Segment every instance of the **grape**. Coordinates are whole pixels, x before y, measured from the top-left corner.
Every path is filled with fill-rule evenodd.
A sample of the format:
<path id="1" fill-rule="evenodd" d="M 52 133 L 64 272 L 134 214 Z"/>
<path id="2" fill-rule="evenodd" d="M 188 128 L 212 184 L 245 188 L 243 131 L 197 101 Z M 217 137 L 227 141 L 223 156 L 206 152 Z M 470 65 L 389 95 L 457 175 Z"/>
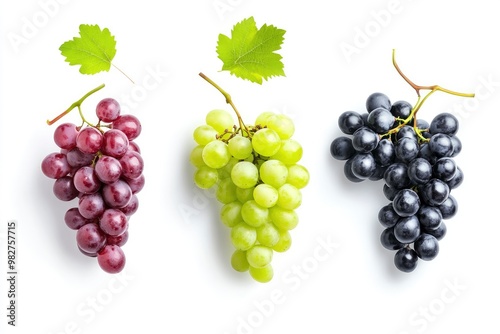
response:
<path id="1" fill-rule="evenodd" d="M 109 156 L 103 155 L 97 161 L 94 166 L 95 173 L 101 182 L 108 184 L 116 182 L 120 178 L 122 174 L 122 166 L 119 160 L 113 157 Z"/>
<path id="2" fill-rule="evenodd" d="M 256 132 L 252 138 L 252 146 L 255 152 L 263 156 L 269 157 L 277 153 L 281 146 L 281 140 L 278 134 L 274 130 L 267 128 L 265 128 Z"/>
<path id="3" fill-rule="evenodd" d="M 78 204 L 67 210 L 64 216 L 65 225 L 76 232 L 76 243 L 78 251 L 86 256 L 96 258 L 101 269 L 108 273 L 117 273 L 124 269 L 125 263 L 125 256 L 121 247 L 127 243 L 129 236 L 128 230 L 130 217 L 137 212 L 139 205 L 138 194 L 145 186 L 144 165 L 139 146 L 134 140 L 141 133 L 141 124 L 134 115 L 120 115 L 120 106 L 117 101 L 111 98 L 100 100 L 96 107 L 96 114 L 99 120 L 96 126 L 91 125 L 84 120 L 85 127 L 79 128 L 70 123 L 63 123 L 54 130 L 54 140 L 61 152 L 48 154 L 41 162 L 42 173 L 49 178 L 54 179 L 53 194 L 61 201 L 78 200 Z M 202 168 L 210 169 L 202 160 L 201 145 L 192 158 Z M 215 180 L 206 181 L 211 175 L 200 176 L 200 186 L 204 182 L 210 182 L 206 187 L 213 185 L 217 180 L 217 170 L 215 174 Z"/>
<path id="4" fill-rule="evenodd" d="M 376 92 L 370 95 L 366 101 L 367 112 L 346 111 L 341 113 L 338 118 L 339 135 L 330 143 L 330 154 L 334 159 L 343 162 L 343 174 L 351 182 L 358 183 L 366 180 L 381 181 L 384 197 L 390 202 L 382 206 L 378 213 L 378 221 L 383 229 L 379 238 L 383 248 L 394 251 L 394 266 L 404 272 L 411 272 L 416 268 L 419 259 L 427 261 L 434 259 L 439 251 L 438 241 L 446 236 L 447 230 L 444 220 L 449 219 L 456 215 L 458 207 L 457 201 L 451 194 L 452 190 L 458 188 L 463 182 L 464 174 L 454 158 L 462 151 L 462 144 L 457 135 L 459 125 L 456 117 L 448 113 L 440 113 L 429 122 L 416 118 L 410 103 L 400 100 L 391 105 L 388 95 Z M 280 219 L 274 206 L 268 211 L 272 221 L 281 230 L 285 230 L 291 226 L 292 218 Z M 280 193 L 277 206 L 292 210 L 293 206 L 286 207 L 280 201 L 284 199 Z"/>
<path id="5" fill-rule="evenodd" d="M 391 104 L 390 100 L 388 96 L 380 92 L 376 92 L 369 95 L 366 101 L 366 109 L 369 113 L 373 110 L 381 107 L 386 109 L 389 110 L 391 109 Z"/>
<path id="6" fill-rule="evenodd" d="M 275 274 L 271 265 L 274 252 L 285 252 L 291 247 L 291 236 L 289 231 L 295 228 L 299 221 L 297 211 L 302 202 L 301 190 L 309 183 L 310 177 L 307 168 L 300 164 L 303 154 L 303 149 L 299 142 L 292 138 L 296 128 L 288 116 L 267 112 L 261 113 L 256 119 L 255 126 L 247 126 L 243 129 L 235 126 L 228 113 L 220 110 L 212 110 L 205 119 L 205 123 L 195 128 L 193 135 L 195 146 L 188 157 L 195 170 L 193 177 L 194 183 L 201 189 L 215 188 L 215 197 L 222 205 L 220 209 L 220 221 L 231 230 L 229 236 L 234 249 L 230 262 L 233 269 L 239 272 L 248 272 L 256 282 L 269 282 Z"/>
<path id="7" fill-rule="evenodd" d="M 206 165 L 212 168 L 218 169 L 224 167 L 229 161 L 231 157 L 227 144 L 221 141 L 216 140 L 208 143 L 204 148 L 202 154 L 202 158 Z"/>
<path id="8" fill-rule="evenodd" d="M 129 141 L 125 133 L 120 130 L 116 129 L 110 129 L 103 134 L 103 142 L 100 148 L 101 152 L 105 155 L 111 156 L 116 158 L 120 158 L 128 151 Z"/>
<path id="9" fill-rule="evenodd" d="M 112 274 L 121 272 L 125 265 L 126 261 L 125 255 L 121 247 L 115 244 L 105 245 L 102 250 L 98 252 L 97 257 L 98 263 L 101 268 L 106 272 Z"/>
<path id="10" fill-rule="evenodd" d="M 121 109 L 119 103 L 115 99 L 111 98 L 105 98 L 98 103 L 96 107 L 96 114 L 100 121 L 107 122 L 107 123 L 112 122 L 117 119 L 120 115 Z"/>
<path id="11" fill-rule="evenodd" d="M 361 116 L 358 112 L 352 111 L 346 111 L 341 114 L 338 119 L 338 124 L 341 131 L 346 134 L 351 135 L 358 129 L 364 126 L 364 122 Z"/>
<path id="12" fill-rule="evenodd" d="M 234 123 L 233 119 L 230 113 L 225 110 L 221 109 L 215 109 L 208 112 L 206 116 L 206 124 L 213 127 L 218 133 L 224 132 L 225 130 L 229 130 L 233 128 Z"/>
<path id="13" fill-rule="evenodd" d="M 73 180 L 74 186 L 80 193 L 87 194 L 91 194 L 96 192 L 101 188 L 101 183 L 96 173 L 94 168 L 89 166 L 86 166 L 79 168 L 73 176 Z"/>
<path id="14" fill-rule="evenodd" d="M 121 115 L 111 123 L 112 129 L 120 130 L 125 134 L 129 141 L 136 139 L 140 134 L 142 130 L 142 126 L 140 122 L 137 117 L 132 115 L 128 114 L 126 115 Z"/>
<path id="15" fill-rule="evenodd" d="M 247 260 L 250 266 L 256 268 L 261 268 L 266 266 L 270 264 L 272 260 L 273 254 L 272 249 L 266 246 L 259 245 L 255 245 L 246 251 Z"/>
<path id="16" fill-rule="evenodd" d="M 44 158 L 41 165 L 42 171 L 44 175 L 48 177 L 53 179 L 57 179 L 67 175 L 71 171 L 71 167 L 68 162 L 65 154 L 61 153 L 51 153 Z"/>
<path id="17" fill-rule="evenodd" d="M 231 257 L 231 265 L 233 269 L 239 272 L 244 272 L 249 270 L 249 264 L 246 256 L 246 252 L 241 250 L 236 249 L 233 253 Z"/>
<path id="18" fill-rule="evenodd" d="M 73 183 L 73 179 L 69 176 L 64 176 L 55 180 L 53 187 L 53 193 L 59 200 L 64 201 L 70 201 L 74 199 L 79 195 L 79 191 L 75 187 Z"/>
<path id="19" fill-rule="evenodd" d="M 78 132 L 76 125 L 71 123 L 62 123 L 55 129 L 53 137 L 54 137 L 54 141 L 59 148 L 70 150 L 76 147 L 76 140 Z"/>
<path id="20" fill-rule="evenodd" d="M 86 127 L 79 132 L 76 139 L 76 147 L 85 153 L 96 154 L 101 147 L 103 140 L 103 136 L 99 130 L 93 127 Z"/>

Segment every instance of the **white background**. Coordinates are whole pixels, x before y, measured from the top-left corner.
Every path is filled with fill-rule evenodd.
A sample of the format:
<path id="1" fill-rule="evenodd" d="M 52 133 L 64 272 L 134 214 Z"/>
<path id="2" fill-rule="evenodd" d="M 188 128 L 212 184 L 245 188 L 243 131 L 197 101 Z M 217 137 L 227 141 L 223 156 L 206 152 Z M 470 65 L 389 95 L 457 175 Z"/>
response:
<path id="1" fill-rule="evenodd" d="M 0 93 L 0 202 L 2 278 L 6 276 L 6 223 L 13 218 L 18 222 L 18 246 L 17 327 L 7 326 L 7 279 L 0 279 L 1 333 L 110 333 L 147 331 L 153 333 L 359 333 L 364 332 L 398 334 L 406 333 L 499 332 L 498 318 L 500 293 L 496 243 L 500 230 L 497 211 L 496 131 L 500 86 L 498 35 L 500 22 L 492 1 L 379 0 L 375 1 L 247 1 L 243 0 L 171 1 L 95 1 L 32 0 L 0 2 Z M 479 94 L 472 100 L 435 92 L 420 111 L 420 117 L 430 121 L 438 112 L 451 111 L 459 118 L 463 150 L 456 160 L 465 173 L 465 182 L 452 192 L 459 204 L 458 214 L 447 222 L 448 231 L 436 260 L 421 263 L 412 274 L 401 273 L 393 267 L 393 253 L 382 248 L 377 212 L 386 203 L 380 182 L 349 183 L 342 174 L 342 163 L 329 157 L 329 143 L 338 135 L 337 116 L 345 110 L 364 111 L 365 98 L 374 91 L 384 92 L 393 100 L 416 101 L 416 94 L 395 71 L 390 60 L 393 47 L 402 70 L 418 85 L 438 84 L 449 89 Z M 261 111 L 272 110 L 290 115 L 297 125 L 294 137 L 305 147 L 302 162 L 311 172 L 310 184 L 304 189 L 299 226 L 292 231 L 293 245 L 288 252 L 274 256 L 275 279 L 262 285 L 231 269 L 229 259 L 232 252 L 228 229 L 218 221 L 219 204 L 206 192 L 195 190 L 188 158 L 194 143 L 192 133 L 212 108 L 228 108 L 222 96 L 197 75 L 201 70 L 227 90 L 249 124 Z M 45 156 L 57 149 L 52 139 L 53 129 L 44 123 L 102 82 L 107 86 L 83 103 L 83 111 L 92 119 L 95 103 L 103 97 L 114 97 L 142 121 L 143 131 L 138 139 L 145 162 L 146 186 L 139 195 L 140 208 L 130 221 L 130 238 L 124 249 L 128 260 L 122 275 L 104 274 L 94 259 L 82 256 L 76 248 L 75 233 L 63 223 L 64 212 L 76 203 L 62 203 L 52 195 L 52 181 L 41 174 L 40 163 Z M 260 86 L 219 71 L 222 65 L 215 52 L 218 33 L 229 34 L 234 23 L 253 15 L 259 27 L 265 23 L 287 30 L 281 52 L 287 77 L 273 78 Z M 116 69 L 91 76 L 80 75 L 77 67 L 67 65 L 57 48 L 77 34 L 81 22 L 109 28 L 118 42 L 114 63 L 136 81 L 134 86 Z M 63 120 L 78 122 L 76 109 Z M 342 45 L 356 52 L 345 54 Z"/>

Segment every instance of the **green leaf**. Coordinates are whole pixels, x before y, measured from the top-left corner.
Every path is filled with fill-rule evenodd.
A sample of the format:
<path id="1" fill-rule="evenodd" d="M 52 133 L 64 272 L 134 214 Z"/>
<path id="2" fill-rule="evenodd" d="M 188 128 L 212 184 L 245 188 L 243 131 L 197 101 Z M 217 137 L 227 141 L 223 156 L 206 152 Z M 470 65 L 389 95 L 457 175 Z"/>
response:
<path id="1" fill-rule="evenodd" d="M 115 39 L 107 28 L 102 30 L 98 25 L 91 25 L 81 24 L 79 28 L 80 37 L 75 37 L 71 40 L 67 41 L 61 45 L 59 49 L 62 55 L 66 57 L 66 61 L 71 65 L 81 65 L 79 71 L 83 74 L 95 74 L 102 71 L 109 71 L 111 66 L 111 62 L 116 53 L 116 43 Z"/>
<path id="2" fill-rule="evenodd" d="M 222 70 L 226 70 L 236 76 L 250 81 L 255 83 L 262 84 L 262 81 L 275 76 L 285 76 L 283 63 L 281 62 L 282 56 L 274 51 L 280 50 L 284 39 L 285 30 L 279 29 L 274 26 L 265 24 L 258 30 L 254 18 L 250 17 L 234 25 L 231 34 L 231 38 L 220 33 L 218 40 L 217 47 L 218 58 L 222 59 L 223 65 Z"/>

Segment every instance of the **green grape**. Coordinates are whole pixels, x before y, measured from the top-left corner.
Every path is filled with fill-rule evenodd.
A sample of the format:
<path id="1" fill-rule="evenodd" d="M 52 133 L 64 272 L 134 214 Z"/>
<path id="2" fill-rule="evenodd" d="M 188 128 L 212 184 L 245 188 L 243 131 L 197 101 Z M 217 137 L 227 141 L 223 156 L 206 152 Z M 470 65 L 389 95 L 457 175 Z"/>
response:
<path id="1" fill-rule="evenodd" d="M 231 265 L 233 269 L 239 272 L 244 272 L 249 270 L 249 265 L 248 261 L 246 257 L 246 251 L 241 251 L 243 250 L 236 249 L 233 253 L 231 257 Z"/>
<path id="2" fill-rule="evenodd" d="M 284 164 L 289 165 L 295 164 L 302 158 L 303 152 L 302 146 L 296 140 L 292 139 L 282 140 L 280 148 L 276 154 L 275 154 L 270 158 L 282 161 Z"/>
<path id="3" fill-rule="evenodd" d="M 242 217 L 244 222 L 253 227 L 258 227 L 268 222 L 269 216 L 269 210 L 266 208 L 261 206 L 254 201 L 256 200 L 251 200 L 246 202 L 242 205 L 241 212 Z"/>
<path id="4" fill-rule="evenodd" d="M 249 268 L 249 272 L 252 278 L 256 281 L 262 283 L 266 283 L 272 280 L 274 273 L 272 266 L 270 264 L 266 266 L 261 268 L 257 268 L 250 266 Z"/>
<path id="5" fill-rule="evenodd" d="M 220 211 L 220 216 L 221 222 L 225 225 L 229 227 L 233 227 L 237 224 L 243 221 L 241 214 L 241 209 L 242 205 L 240 201 L 234 201 L 223 205 Z"/>
<path id="6" fill-rule="evenodd" d="M 236 190 L 236 195 L 238 200 L 242 203 L 244 203 L 248 201 L 253 200 L 253 195 L 254 187 L 248 188 L 241 188 L 237 187 Z"/>
<path id="7" fill-rule="evenodd" d="M 278 190 L 270 185 L 266 184 L 260 184 L 255 187 L 253 193 L 253 197 L 256 202 L 260 205 L 264 207 L 269 208 L 273 206 L 277 203 L 278 199 Z"/>
<path id="8" fill-rule="evenodd" d="M 212 168 L 218 169 L 224 167 L 230 160 L 231 156 L 227 147 L 227 144 L 219 140 L 215 140 L 208 143 L 204 148 L 202 154 L 202 158 L 206 165 Z"/>
<path id="9" fill-rule="evenodd" d="M 302 195 L 299 189 L 291 184 L 286 183 L 278 189 L 278 196 L 277 205 L 284 209 L 293 210 L 299 207 L 302 201 Z"/>
<path id="10" fill-rule="evenodd" d="M 270 159 L 262 163 L 259 170 L 261 178 L 263 182 L 272 186 L 277 189 L 286 183 L 288 175 L 288 169 L 286 165 L 282 162 L 274 159 Z"/>
<path id="11" fill-rule="evenodd" d="M 266 128 L 263 128 L 254 133 L 252 140 L 252 145 L 254 150 L 259 154 L 266 157 L 269 157 L 277 153 L 281 145 L 281 140 L 278 134 L 274 130 Z"/>
<path id="12" fill-rule="evenodd" d="M 269 216 L 271 220 L 275 225 L 278 228 L 282 230 L 291 230 L 295 228 L 298 224 L 298 217 L 297 213 L 293 210 L 289 210 L 276 206 L 269 209 Z"/>
<path id="13" fill-rule="evenodd" d="M 254 187 L 257 183 L 259 178 L 259 174 L 258 169 L 253 163 L 245 161 L 240 161 L 234 165 L 231 171 L 231 178 L 236 186 L 242 188 L 249 188 Z"/>
<path id="14" fill-rule="evenodd" d="M 198 145 L 194 147 L 190 154 L 190 162 L 193 166 L 197 167 L 206 166 L 205 162 L 203 161 L 202 154 L 204 146 L 202 145 Z"/>
<path id="15" fill-rule="evenodd" d="M 267 223 L 262 225 L 257 228 L 257 241 L 261 244 L 265 246 L 272 247 L 276 245 L 280 239 L 280 233 L 278 229 L 276 228 L 274 224 L 270 223 Z"/>
<path id="16" fill-rule="evenodd" d="M 237 200 L 236 193 L 236 187 L 232 181 L 231 182 L 231 178 L 226 178 L 219 181 L 218 186 L 216 192 L 216 199 L 220 202 L 224 204 L 230 203 L 235 201 Z"/>
<path id="17" fill-rule="evenodd" d="M 303 166 L 298 164 L 294 164 L 289 166 L 288 167 L 288 174 L 286 182 L 295 186 L 296 188 L 301 189 L 305 187 L 308 184 L 310 176 L 308 170 Z"/>
<path id="18" fill-rule="evenodd" d="M 280 138 L 284 140 L 291 138 L 295 131 L 295 127 L 292 119 L 287 116 L 283 114 L 276 114 L 267 118 L 267 127 L 276 131 Z"/>
<path id="19" fill-rule="evenodd" d="M 214 128 L 209 125 L 200 125 L 195 129 L 193 133 L 193 137 L 196 143 L 203 146 L 207 145 L 210 142 L 216 140 L 217 132 Z"/>
<path id="20" fill-rule="evenodd" d="M 231 241 L 233 245 L 236 249 L 245 251 L 249 249 L 256 243 L 257 237 L 257 233 L 254 227 L 250 226 L 243 222 L 240 222 L 231 229 L 230 236 Z"/>
<path id="21" fill-rule="evenodd" d="M 273 246 L 272 247 L 273 250 L 277 252 L 286 252 L 291 246 L 292 241 L 291 236 L 291 235 L 288 230 L 280 230 L 279 233 L 279 239 L 277 243 Z"/>
<path id="22" fill-rule="evenodd" d="M 234 158 L 242 160 L 251 157 L 253 158 L 253 154 L 252 156 L 253 149 L 251 141 L 248 137 L 244 137 L 241 135 L 237 135 L 228 141 L 228 147 L 229 151 Z"/>
<path id="23" fill-rule="evenodd" d="M 211 126 L 219 133 L 223 133 L 225 129 L 232 130 L 234 123 L 233 117 L 231 115 L 228 111 L 220 109 L 214 109 L 207 113 L 206 118 L 206 124 Z"/>
<path id="24" fill-rule="evenodd" d="M 273 116 L 275 115 L 275 113 L 270 111 L 265 111 L 258 115 L 257 119 L 256 117 L 255 125 L 266 126 L 268 123 L 268 119 Z"/>
<path id="25" fill-rule="evenodd" d="M 195 183 L 198 187 L 203 189 L 207 189 L 213 186 L 218 180 L 218 171 L 215 169 L 211 168 L 207 166 L 201 166 L 201 167 L 197 169 L 194 175 L 194 179 Z"/>
<path id="26" fill-rule="evenodd" d="M 270 264 L 272 260 L 273 254 L 273 250 L 268 247 L 260 245 L 255 245 L 246 251 L 247 260 L 250 266 L 256 268 L 261 268 L 266 266 Z"/>

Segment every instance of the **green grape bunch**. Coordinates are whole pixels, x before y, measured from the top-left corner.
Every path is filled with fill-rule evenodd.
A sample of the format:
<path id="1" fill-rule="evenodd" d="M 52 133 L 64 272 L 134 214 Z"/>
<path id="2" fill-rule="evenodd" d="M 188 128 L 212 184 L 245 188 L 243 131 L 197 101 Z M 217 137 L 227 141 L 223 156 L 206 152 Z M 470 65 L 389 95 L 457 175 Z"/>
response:
<path id="1" fill-rule="evenodd" d="M 260 114 L 256 119 L 254 125 L 245 125 L 236 109 L 227 95 L 229 101 L 238 116 L 238 125 L 235 124 L 233 117 L 228 111 L 221 109 L 213 109 L 206 114 L 205 123 L 195 128 L 193 137 L 196 144 L 190 155 L 190 162 L 195 167 L 194 182 L 201 189 L 215 188 L 215 196 L 220 205 L 220 221 L 230 229 L 230 237 L 234 250 L 230 262 L 233 269 L 239 272 L 248 272 L 255 281 L 263 283 L 271 281 L 274 274 L 272 262 L 274 252 L 285 252 L 291 247 L 291 232 L 298 224 L 299 218 L 296 210 L 302 203 L 302 190 L 309 182 L 309 172 L 300 162 L 304 152 L 299 142 L 292 138 L 295 131 L 295 126 L 291 118 L 285 115 L 267 111 Z M 223 94 L 227 94 L 220 87 L 216 86 Z"/>

